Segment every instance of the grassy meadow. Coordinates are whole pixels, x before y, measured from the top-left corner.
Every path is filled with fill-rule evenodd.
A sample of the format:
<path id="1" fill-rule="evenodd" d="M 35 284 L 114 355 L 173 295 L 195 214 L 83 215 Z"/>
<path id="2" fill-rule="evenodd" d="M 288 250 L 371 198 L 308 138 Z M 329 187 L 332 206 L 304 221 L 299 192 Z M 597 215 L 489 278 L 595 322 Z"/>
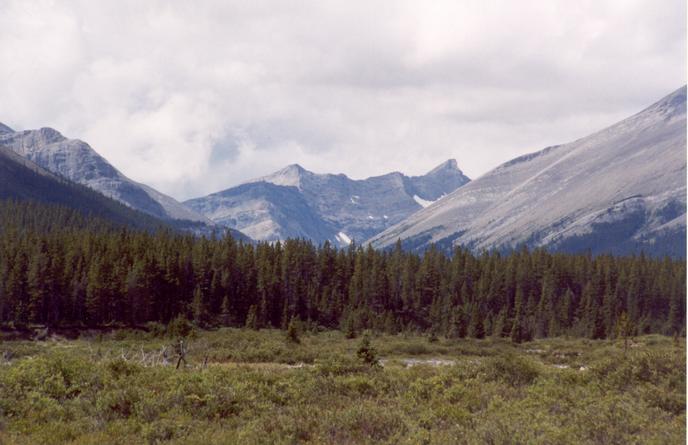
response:
<path id="1" fill-rule="evenodd" d="M 338 331 L 299 333 L 295 341 L 279 330 L 222 329 L 192 332 L 187 341 L 186 364 L 177 365 L 176 339 L 157 333 L 121 330 L 107 333 L 85 333 L 73 341 L 54 335 L 42 341 L 6 340 L 0 343 L 0 443 L 5 444 L 367 444 L 646 444 L 684 444 L 686 435 L 685 340 L 655 335 L 632 338 L 624 348 L 624 340 L 546 339 L 516 345 L 504 339 L 438 339 L 409 335 L 369 335 L 370 348 L 361 348 L 362 337 L 348 339 Z"/>

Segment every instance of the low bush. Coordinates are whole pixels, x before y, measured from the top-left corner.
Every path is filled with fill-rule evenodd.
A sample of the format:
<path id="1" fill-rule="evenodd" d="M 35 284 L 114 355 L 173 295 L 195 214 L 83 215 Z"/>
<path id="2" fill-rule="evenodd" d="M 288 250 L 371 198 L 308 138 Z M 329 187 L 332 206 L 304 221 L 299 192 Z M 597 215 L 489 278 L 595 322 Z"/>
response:
<path id="1" fill-rule="evenodd" d="M 541 366 L 532 361 L 531 359 L 511 353 L 502 356 L 492 357 L 486 360 L 482 368 L 488 380 L 499 380 L 513 386 L 527 385 L 533 383 L 537 377 L 541 374 Z"/>
<path id="2" fill-rule="evenodd" d="M 17 342 L 0 344 L 0 351 L 21 351 L 0 365 L 0 444 L 168 444 L 247 443 L 363 444 L 530 443 L 536 444 L 625 443 L 683 444 L 685 440 L 685 344 L 656 338 L 648 345 L 641 336 L 627 356 L 614 342 L 555 339 L 514 346 L 497 340 L 442 340 L 432 343 L 419 336 L 376 336 L 373 343 L 385 367 L 372 367 L 356 356 L 363 340 L 349 341 L 342 332 L 304 333 L 299 344 L 286 343 L 283 331 L 223 329 L 198 332 L 198 339 L 188 339 L 189 351 L 187 368 L 139 362 L 138 358 L 160 350 L 172 340 L 155 338 L 117 340 L 108 335 L 101 339 L 37 343 Z M 406 360 L 415 356 L 398 351 L 413 350 L 419 344 L 426 346 L 415 361 Z M 569 357 L 568 368 L 554 367 Z"/>

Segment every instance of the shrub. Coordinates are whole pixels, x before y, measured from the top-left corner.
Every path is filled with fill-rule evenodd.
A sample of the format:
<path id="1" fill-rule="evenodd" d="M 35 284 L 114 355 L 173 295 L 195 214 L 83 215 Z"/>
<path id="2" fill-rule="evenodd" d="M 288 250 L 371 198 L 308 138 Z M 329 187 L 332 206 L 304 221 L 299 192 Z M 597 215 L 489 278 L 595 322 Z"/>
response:
<path id="1" fill-rule="evenodd" d="M 191 333 L 193 328 L 191 324 L 187 318 L 180 314 L 170 322 L 167 327 L 167 336 L 178 338 L 179 337 L 183 338 L 189 336 Z"/>
<path id="2" fill-rule="evenodd" d="M 132 329 L 116 329 L 111 335 L 112 340 L 118 341 L 133 340 L 143 340 L 146 336 L 144 332 L 140 330 Z"/>
<path id="3" fill-rule="evenodd" d="M 407 431 L 400 412 L 377 405 L 373 402 L 356 403 L 339 412 L 333 423 L 329 428 L 331 443 L 398 443 L 398 440 L 391 440 L 394 436 L 403 437 Z"/>
<path id="4" fill-rule="evenodd" d="M 399 353 L 403 354 L 416 355 L 423 355 L 428 354 L 432 351 L 426 345 L 418 342 L 407 343 L 401 344 L 393 348 L 393 351 Z"/>
<path id="5" fill-rule="evenodd" d="M 113 420 L 119 418 L 127 418 L 133 414 L 135 406 L 141 399 L 135 388 L 128 386 L 121 388 L 116 388 L 106 391 L 102 391 L 99 395 L 96 403 L 101 415 L 108 420 Z"/>
<path id="6" fill-rule="evenodd" d="M 156 444 L 169 441 L 182 435 L 185 428 L 169 420 L 160 420 L 146 426 L 143 430 L 143 435 L 149 444 Z"/>
<path id="7" fill-rule="evenodd" d="M 335 357 L 326 359 L 316 362 L 316 370 L 319 374 L 327 376 L 335 376 L 356 373 L 367 371 L 370 367 L 362 365 L 360 361 L 345 357 Z"/>
<path id="8" fill-rule="evenodd" d="M 508 353 L 502 356 L 491 357 L 484 363 L 482 370 L 489 380 L 499 380 L 514 386 L 518 386 L 530 384 L 540 375 L 540 370 L 537 364 L 525 357 L 518 356 L 512 353 Z"/>
<path id="9" fill-rule="evenodd" d="M 118 358 L 107 363 L 107 368 L 114 378 L 117 379 L 130 376 L 135 374 L 139 372 L 141 368 L 138 364 L 131 363 L 121 358 Z"/>
<path id="10" fill-rule="evenodd" d="M 166 331 L 166 327 L 162 324 L 158 322 L 148 322 L 145 326 L 150 335 L 154 337 L 160 337 L 164 336 Z"/>
<path id="11" fill-rule="evenodd" d="M 343 390 L 345 394 L 350 395 L 371 397 L 378 394 L 378 389 L 374 382 L 370 379 L 370 374 L 360 374 L 356 375 L 352 375 L 338 378 L 338 383 Z"/>

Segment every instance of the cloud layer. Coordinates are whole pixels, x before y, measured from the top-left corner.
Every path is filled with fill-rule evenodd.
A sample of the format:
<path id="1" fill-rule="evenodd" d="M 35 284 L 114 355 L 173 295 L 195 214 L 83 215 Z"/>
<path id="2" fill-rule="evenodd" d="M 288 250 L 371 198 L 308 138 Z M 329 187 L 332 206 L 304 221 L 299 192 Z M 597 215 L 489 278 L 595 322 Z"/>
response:
<path id="1" fill-rule="evenodd" d="M 124 173 L 182 199 L 209 193 L 297 162 L 318 172 L 342 172 L 356 178 L 397 170 L 416 175 L 453 156 L 472 178 L 515 156 L 586 135 L 637 111 L 686 82 L 686 8 L 684 0 L 478 1 L 399 1 L 189 2 L 121 0 L 116 2 L 0 0 L 0 121 L 19 129 L 52 126 L 69 136 L 86 140 Z"/>

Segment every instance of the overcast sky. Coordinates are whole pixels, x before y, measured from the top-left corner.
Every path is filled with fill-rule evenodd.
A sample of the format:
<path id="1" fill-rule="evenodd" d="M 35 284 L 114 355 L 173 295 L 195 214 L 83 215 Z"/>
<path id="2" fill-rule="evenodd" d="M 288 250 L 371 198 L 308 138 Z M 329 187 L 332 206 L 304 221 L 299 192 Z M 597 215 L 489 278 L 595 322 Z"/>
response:
<path id="1" fill-rule="evenodd" d="M 518 155 L 581 137 L 630 115 L 686 83 L 686 0 L 395 1 L 168 1 L 58 1 L 0 0 L 0 121 L 18 129 L 53 126 L 69 137 L 84 139 L 125 174 L 180 199 L 208 194 L 296 162 L 315 172 L 345 173 L 357 179 L 396 170 L 419 175 L 448 158 L 455 158 L 464 172 L 473 178 Z"/>

